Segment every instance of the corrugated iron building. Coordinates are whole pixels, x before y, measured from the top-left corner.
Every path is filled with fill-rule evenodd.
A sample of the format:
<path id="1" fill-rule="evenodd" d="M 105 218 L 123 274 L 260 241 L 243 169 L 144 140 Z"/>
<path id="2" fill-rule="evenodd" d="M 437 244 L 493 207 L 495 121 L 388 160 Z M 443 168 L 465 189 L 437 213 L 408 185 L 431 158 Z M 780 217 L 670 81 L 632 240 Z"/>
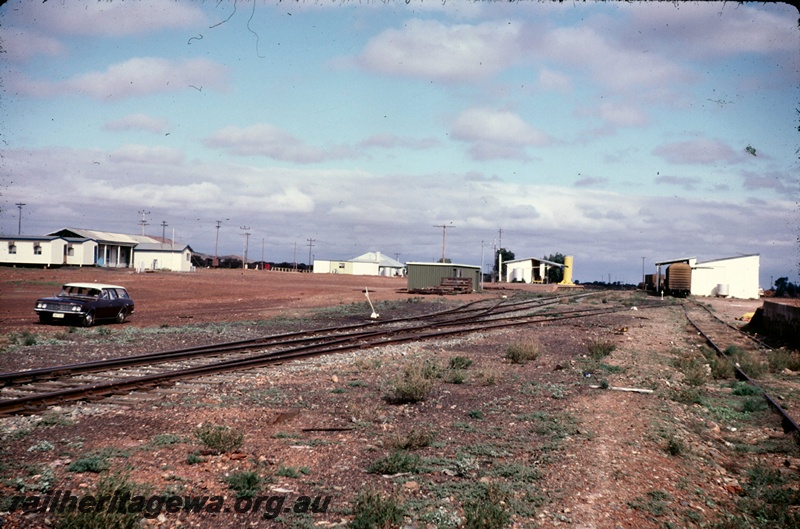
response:
<path id="1" fill-rule="evenodd" d="M 449 284 L 456 279 L 469 280 L 472 292 L 479 292 L 481 288 L 481 270 L 479 266 L 448 263 L 432 263 L 411 262 L 407 264 L 408 276 L 408 290 L 437 289 Z"/>

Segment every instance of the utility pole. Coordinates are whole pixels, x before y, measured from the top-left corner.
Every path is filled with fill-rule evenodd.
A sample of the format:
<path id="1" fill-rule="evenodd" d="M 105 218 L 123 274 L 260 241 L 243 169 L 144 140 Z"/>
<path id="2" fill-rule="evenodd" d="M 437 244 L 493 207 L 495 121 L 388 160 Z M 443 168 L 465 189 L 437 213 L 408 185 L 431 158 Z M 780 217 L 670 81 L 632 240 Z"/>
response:
<path id="1" fill-rule="evenodd" d="M 239 229 L 244 230 L 245 240 L 244 252 L 243 267 L 245 269 L 247 268 L 248 258 L 247 259 L 250 232 L 248 230 L 251 228 L 244 226 Z"/>
<path id="2" fill-rule="evenodd" d="M 222 222 L 218 219 L 216 222 L 216 230 L 215 253 L 215 258 L 213 263 L 217 268 L 219 265 L 218 252 L 219 230 Z"/>
<path id="3" fill-rule="evenodd" d="M 167 221 L 162 221 L 161 225 L 162 227 L 162 243 L 164 243 L 166 239 L 165 238 L 165 228 L 169 225 L 165 222 Z"/>
<path id="4" fill-rule="evenodd" d="M 22 211 L 22 207 L 26 205 L 25 203 L 16 203 L 15 205 L 19 208 L 18 229 L 18 235 L 21 235 L 21 223 Z"/>
<path id="5" fill-rule="evenodd" d="M 307 239 L 307 240 L 309 244 L 309 258 L 308 263 L 309 268 L 313 267 L 312 266 L 312 248 L 314 245 L 315 239 L 311 238 L 309 239 Z"/>
<path id="6" fill-rule="evenodd" d="M 453 228 L 457 227 L 452 225 L 434 225 L 434 227 L 439 227 L 443 229 L 442 255 L 441 262 L 443 263 L 445 262 L 446 244 L 446 232 L 447 228 Z"/>
<path id="7" fill-rule="evenodd" d="M 645 257 L 642 257 L 642 291 L 646 290 L 645 270 Z"/>
<path id="8" fill-rule="evenodd" d="M 264 264 L 265 266 L 264 259 L 264 252 L 265 242 L 265 238 L 262 238 L 262 246 L 261 259 L 262 271 L 264 268 Z"/>
<path id="9" fill-rule="evenodd" d="M 481 240 L 481 265 L 480 282 L 480 286 L 481 290 L 483 290 L 484 278 L 484 251 L 485 241 Z"/>
<path id="10" fill-rule="evenodd" d="M 148 211 L 142 210 L 138 213 L 142 215 L 142 220 L 139 222 L 142 228 L 142 236 L 144 236 L 145 232 L 145 228 L 148 224 L 146 220 L 146 215 L 150 214 L 150 212 Z"/>

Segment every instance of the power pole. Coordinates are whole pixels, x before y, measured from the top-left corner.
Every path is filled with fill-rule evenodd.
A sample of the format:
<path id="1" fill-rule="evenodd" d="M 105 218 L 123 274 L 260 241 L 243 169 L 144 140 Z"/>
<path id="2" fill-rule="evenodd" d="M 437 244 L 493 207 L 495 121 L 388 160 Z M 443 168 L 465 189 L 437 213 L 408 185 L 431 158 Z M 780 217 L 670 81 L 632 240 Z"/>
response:
<path id="1" fill-rule="evenodd" d="M 219 230 L 222 222 L 218 219 L 216 222 L 216 231 L 215 252 L 215 257 L 214 262 L 217 267 L 219 266 L 218 253 L 218 252 Z"/>
<path id="2" fill-rule="evenodd" d="M 22 211 L 22 207 L 26 205 L 25 203 L 18 203 L 14 204 L 19 208 L 18 231 L 18 235 L 21 235 L 21 223 Z"/>
<path id="3" fill-rule="evenodd" d="M 645 270 L 645 257 L 642 257 L 642 291 L 646 290 Z"/>
<path id="4" fill-rule="evenodd" d="M 162 243 L 164 243 L 165 239 L 165 228 L 169 225 L 165 222 L 167 221 L 162 221 L 161 225 L 162 227 Z"/>
<path id="5" fill-rule="evenodd" d="M 434 225 L 434 227 L 439 227 L 443 229 L 442 255 L 441 262 L 443 263 L 445 262 L 446 244 L 446 232 L 447 228 L 453 228 L 457 227 L 452 225 Z"/>
<path id="6" fill-rule="evenodd" d="M 146 220 L 146 215 L 150 214 L 150 212 L 148 211 L 142 210 L 138 213 L 142 215 L 142 220 L 139 222 L 142 228 L 142 236 L 144 236 L 145 232 L 145 228 L 148 224 Z"/>
<path id="7" fill-rule="evenodd" d="M 309 244 L 309 255 L 308 266 L 312 268 L 312 248 L 314 245 L 315 239 L 311 238 L 309 239 L 307 239 L 307 240 Z"/>
<path id="8" fill-rule="evenodd" d="M 244 230 L 245 240 L 244 253 L 243 268 L 247 269 L 247 264 L 248 260 L 247 256 L 248 252 L 249 240 L 250 233 L 248 230 L 251 228 L 249 227 L 244 226 L 240 228 L 240 229 Z"/>

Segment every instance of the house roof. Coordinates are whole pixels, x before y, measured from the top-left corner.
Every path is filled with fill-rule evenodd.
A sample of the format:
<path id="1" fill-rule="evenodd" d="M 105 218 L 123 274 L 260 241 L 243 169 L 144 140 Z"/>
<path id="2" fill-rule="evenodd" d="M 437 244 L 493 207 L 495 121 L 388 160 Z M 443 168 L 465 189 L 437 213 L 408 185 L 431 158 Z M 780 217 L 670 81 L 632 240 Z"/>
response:
<path id="1" fill-rule="evenodd" d="M 350 260 L 350 262 L 356 262 L 377 263 L 380 267 L 398 268 L 402 268 L 406 265 L 396 260 L 391 258 L 380 252 L 368 252 Z"/>
<path id="2" fill-rule="evenodd" d="M 504 261 L 504 264 L 514 263 L 521 262 L 530 261 L 534 261 L 556 267 L 563 268 L 565 264 L 555 262 L 540 258 L 535 258 L 527 258 L 517 259 L 506 261 Z"/>
<path id="3" fill-rule="evenodd" d="M 185 244 L 184 245 L 178 244 L 174 245 L 170 243 L 139 243 L 135 248 L 136 251 L 161 252 L 182 252 L 187 249 L 192 250 L 190 246 Z"/>
<path id="4" fill-rule="evenodd" d="M 47 235 L 67 237 L 75 237 L 94 240 L 105 243 L 113 243 L 126 246 L 134 246 L 141 243 L 153 243 L 158 241 L 152 237 L 131 235 L 79 228 L 70 228 L 66 227 Z"/>

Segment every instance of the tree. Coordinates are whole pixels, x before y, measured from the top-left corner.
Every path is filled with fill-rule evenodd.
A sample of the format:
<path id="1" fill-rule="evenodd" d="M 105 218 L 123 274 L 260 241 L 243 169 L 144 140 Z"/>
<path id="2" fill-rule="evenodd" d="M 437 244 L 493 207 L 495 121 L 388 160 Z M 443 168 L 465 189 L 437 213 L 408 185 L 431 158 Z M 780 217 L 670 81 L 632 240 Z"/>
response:
<path id="1" fill-rule="evenodd" d="M 775 288 L 775 297 L 796 297 L 800 290 L 796 284 L 789 282 L 788 277 L 781 277 L 776 280 L 774 284 Z"/>
<path id="2" fill-rule="evenodd" d="M 515 254 L 511 251 L 504 248 L 499 248 L 495 253 L 493 272 L 496 277 L 500 278 L 505 275 L 506 267 L 505 263 L 515 258 Z M 503 262 L 502 270 L 499 270 L 499 264 L 502 256 L 502 264 Z"/>
<path id="3" fill-rule="evenodd" d="M 563 269 L 558 267 L 550 267 L 547 272 L 548 282 L 551 283 L 560 283 L 563 279 Z M 558 253 L 547 256 L 542 259 L 555 263 L 564 264 L 565 258 L 564 254 Z"/>

